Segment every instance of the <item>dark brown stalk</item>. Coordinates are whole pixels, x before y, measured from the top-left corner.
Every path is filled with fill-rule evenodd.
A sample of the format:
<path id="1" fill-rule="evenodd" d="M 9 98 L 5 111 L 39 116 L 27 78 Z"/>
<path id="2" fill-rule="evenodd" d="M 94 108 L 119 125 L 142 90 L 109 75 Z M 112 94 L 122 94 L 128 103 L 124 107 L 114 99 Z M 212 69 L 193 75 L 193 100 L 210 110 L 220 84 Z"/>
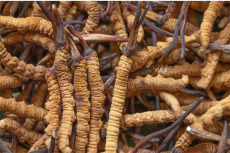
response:
<path id="1" fill-rule="evenodd" d="M 184 16 L 183 25 L 181 31 L 181 36 L 180 34 L 181 38 L 181 41 L 182 45 L 181 50 L 182 48 L 181 53 L 181 59 L 183 59 L 185 54 L 185 38 L 184 37 L 186 25 L 187 20 L 187 16 L 188 8 L 190 3 L 189 1 L 185 9 Z"/>
<path id="2" fill-rule="evenodd" d="M 181 124 L 177 126 L 168 134 L 168 135 L 161 144 L 155 152 L 156 153 L 160 153 L 161 150 L 165 147 L 169 140 L 171 140 L 171 139 L 177 131 L 181 126 Z"/>
<path id="3" fill-rule="evenodd" d="M 12 153 L 9 149 L 4 143 L 0 137 L 0 151 L 3 153 Z"/>
<path id="4" fill-rule="evenodd" d="M 115 74 L 113 75 L 105 82 L 104 87 L 104 93 L 108 90 L 112 83 L 113 85 L 115 83 L 116 75 Z"/>
<path id="5" fill-rule="evenodd" d="M 178 34 L 180 26 L 181 21 L 184 15 L 185 11 L 186 8 L 189 3 L 190 2 L 183 2 L 183 3 L 179 16 L 177 21 L 176 24 L 174 32 L 173 39 L 172 43 L 164 50 L 163 51 L 162 53 L 165 54 L 169 52 L 172 48 L 176 46 L 178 38 Z"/>
<path id="6" fill-rule="evenodd" d="M 209 98 L 207 94 L 201 91 L 193 90 L 188 89 L 184 88 L 185 89 L 181 89 L 180 91 L 185 93 L 197 96 L 202 96 L 206 98 Z"/>
<path id="7" fill-rule="evenodd" d="M 117 53 L 115 53 L 108 56 L 104 57 L 102 57 L 99 61 L 100 65 L 99 63 L 100 67 L 100 70 L 113 60 Z"/>
<path id="8" fill-rule="evenodd" d="M 226 145 L 228 133 L 228 125 L 226 119 L 224 121 L 224 126 L 223 131 L 221 135 L 221 138 L 219 142 L 217 153 L 221 153 L 225 152 Z"/>
<path id="9" fill-rule="evenodd" d="M 26 10 L 29 6 L 30 2 L 28 1 L 26 1 L 26 3 L 25 1 L 22 9 L 18 16 L 18 18 L 23 17 L 24 14 Z"/>
<path id="10" fill-rule="evenodd" d="M 14 16 L 18 8 L 20 1 L 14 1 L 10 9 L 10 16 Z"/>
<path id="11" fill-rule="evenodd" d="M 105 19 L 106 16 L 110 16 L 111 12 L 112 12 L 113 8 L 115 2 L 113 1 L 108 1 L 107 4 L 107 8 L 105 12 L 101 13 L 100 17 L 103 19 Z"/>
<path id="12" fill-rule="evenodd" d="M 55 139 L 57 134 L 58 128 L 57 126 L 53 131 L 51 138 L 50 148 L 48 153 L 54 153 L 55 145 Z"/>
<path id="13" fill-rule="evenodd" d="M 130 152 L 133 153 L 137 152 L 140 147 L 151 139 L 158 136 L 162 135 L 167 132 L 173 129 L 178 125 L 181 124 L 186 117 L 199 105 L 203 98 L 202 96 L 200 99 L 199 97 L 199 100 L 190 108 L 176 121 L 171 125 L 168 127 L 164 129 L 154 133 L 148 135 L 136 144 L 132 151 Z"/>
<path id="14" fill-rule="evenodd" d="M 37 64 L 38 65 L 42 65 L 48 61 L 52 56 L 52 54 L 49 54 L 49 53 L 41 59 Z"/>
<path id="15" fill-rule="evenodd" d="M 33 46 L 34 44 L 33 43 L 29 43 L 28 46 L 27 44 L 22 54 L 20 55 L 19 60 L 21 61 L 25 61 L 25 60 L 28 56 L 30 52 L 30 50 Z"/>

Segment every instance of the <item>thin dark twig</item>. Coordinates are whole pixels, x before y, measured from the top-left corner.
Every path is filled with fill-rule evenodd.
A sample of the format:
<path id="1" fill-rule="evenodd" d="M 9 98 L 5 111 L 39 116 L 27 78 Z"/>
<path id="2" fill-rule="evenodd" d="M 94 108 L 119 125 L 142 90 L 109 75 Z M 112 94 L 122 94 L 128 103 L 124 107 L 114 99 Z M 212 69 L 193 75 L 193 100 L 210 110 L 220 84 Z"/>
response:
<path id="1" fill-rule="evenodd" d="M 141 26 L 147 12 L 148 8 L 150 4 L 150 1 L 146 6 L 144 11 L 142 15 L 141 16 L 141 11 L 142 9 L 138 1 L 137 3 L 138 9 L 136 14 L 135 17 L 134 21 L 130 29 L 130 33 L 129 40 L 126 47 L 125 45 L 124 48 L 126 48 L 122 51 L 126 51 L 125 52 L 126 57 L 128 57 L 132 54 L 133 54 L 136 49 L 137 34 L 138 32 L 139 27 Z M 123 49 L 123 45 L 122 48 Z"/>
<path id="2" fill-rule="evenodd" d="M 173 34 L 160 28 L 159 28 L 152 23 L 154 22 L 150 22 L 148 19 L 145 18 L 143 22 L 152 30 L 155 32 L 167 37 L 173 37 Z"/>
<path id="3" fill-rule="evenodd" d="M 221 138 L 219 142 L 217 153 L 221 153 L 225 152 L 225 149 L 227 140 L 228 132 L 229 132 L 228 129 L 228 124 L 225 118 L 224 122 L 224 126 L 223 131 L 221 135 Z"/>
<path id="4" fill-rule="evenodd" d="M 25 4 L 24 4 L 22 9 L 18 16 L 18 18 L 22 17 L 24 14 L 26 10 L 29 6 L 30 2 L 28 1 L 26 1 Z"/>
<path id="5" fill-rule="evenodd" d="M 3 153 L 12 153 L 9 149 L 4 143 L 0 137 L 0 151 Z"/>
<path id="6" fill-rule="evenodd" d="M 54 153 L 55 145 L 55 140 L 57 132 L 57 131 L 59 127 L 56 127 L 53 131 L 51 138 L 50 148 L 48 153 Z"/>
<path id="7" fill-rule="evenodd" d="M 20 61 L 24 61 L 28 56 L 30 52 L 30 50 L 33 46 L 35 44 L 31 43 L 28 43 L 30 44 L 26 45 L 25 49 L 24 49 L 22 54 L 20 55 L 19 59 Z"/>
<path id="8" fill-rule="evenodd" d="M 117 54 L 116 51 L 115 53 L 105 57 L 103 57 L 99 60 L 100 70 L 110 62 L 112 61 Z"/>
<path id="9" fill-rule="evenodd" d="M 153 46 L 156 46 L 157 42 L 157 38 L 156 31 L 155 33 L 152 29 L 151 31 L 151 35 L 153 44 Z M 148 10 L 153 12 L 152 6 L 151 5 L 153 4 L 150 4 L 150 8 L 149 6 Z M 155 27 L 155 23 L 154 22 L 150 22 L 154 25 Z M 147 0 L 146 2 L 145 0 L 146 6 L 148 4 Z"/>
<path id="10" fill-rule="evenodd" d="M 116 76 L 115 74 L 111 76 L 104 84 L 104 94 L 106 92 L 111 85 L 112 84 L 115 82 Z"/>
<path id="11" fill-rule="evenodd" d="M 165 54 L 169 52 L 172 48 L 176 46 L 178 38 L 178 34 L 180 26 L 180 23 L 184 15 L 185 9 L 188 4 L 188 2 L 183 2 L 183 4 L 179 15 L 178 19 L 176 23 L 174 32 L 173 39 L 172 43 L 164 50 L 163 51 L 162 53 Z"/>
<path id="12" fill-rule="evenodd" d="M 199 100 L 191 107 L 176 121 L 171 125 L 168 127 L 164 129 L 157 132 L 155 132 L 151 134 L 148 135 L 136 144 L 136 145 L 131 152 L 132 153 L 133 153 L 137 152 L 140 147 L 151 139 L 155 137 L 159 136 L 173 129 L 178 125 L 181 124 L 186 117 L 199 105 L 203 98 L 202 96 L 200 99 L 199 97 Z"/>
<path id="13" fill-rule="evenodd" d="M 160 103 L 160 97 L 158 96 L 156 96 L 156 110 L 161 110 Z"/>
<path id="14" fill-rule="evenodd" d="M 185 93 L 197 96 L 202 96 L 206 98 L 209 98 L 207 94 L 205 92 L 194 90 L 192 90 L 184 88 L 185 89 L 181 89 L 180 91 Z"/>
<path id="15" fill-rule="evenodd" d="M 30 152 L 31 153 L 48 153 L 48 149 L 46 148 L 41 148 L 41 149 Z"/>
<path id="16" fill-rule="evenodd" d="M 10 16 L 14 16 L 18 8 L 20 1 L 14 1 L 10 9 Z"/>
<path id="17" fill-rule="evenodd" d="M 18 140 L 17 136 L 13 135 L 12 138 L 12 151 L 13 153 L 17 153 L 17 148 Z"/>
<path id="18" fill-rule="evenodd" d="M 170 139 L 174 136 L 177 131 L 181 126 L 181 124 L 180 124 L 174 128 L 168 135 L 161 144 L 155 152 L 156 153 L 160 153 L 160 152 L 166 145 Z"/>
<path id="19" fill-rule="evenodd" d="M 185 37 L 184 36 L 186 27 L 187 17 L 187 13 L 190 2 L 189 1 L 185 9 L 184 16 L 183 25 L 181 31 L 181 36 L 180 34 L 181 38 L 181 41 L 182 45 L 181 50 L 182 48 L 181 53 L 181 59 L 183 59 L 185 54 Z"/>
<path id="20" fill-rule="evenodd" d="M 103 20 L 106 16 L 110 15 L 112 9 L 110 8 L 113 7 L 114 2 L 112 1 L 108 1 L 107 4 L 107 8 L 105 12 L 101 13 L 101 17 Z"/>
<path id="21" fill-rule="evenodd" d="M 64 26 L 70 24 L 68 25 L 73 25 L 77 24 L 81 25 L 85 24 L 87 20 L 79 21 L 74 20 L 70 21 L 65 21 L 63 22 Z"/>

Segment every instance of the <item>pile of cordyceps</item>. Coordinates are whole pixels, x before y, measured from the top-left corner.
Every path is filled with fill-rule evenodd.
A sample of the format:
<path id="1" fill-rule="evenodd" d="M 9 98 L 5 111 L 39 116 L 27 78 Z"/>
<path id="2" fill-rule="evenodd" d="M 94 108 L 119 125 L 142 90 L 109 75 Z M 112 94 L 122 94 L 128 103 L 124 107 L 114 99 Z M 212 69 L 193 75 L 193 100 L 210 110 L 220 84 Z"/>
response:
<path id="1" fill-rule="evenodd" d="M 1 1 L 0 7 L 0 108 L 2 116 L 0 122 L 0 152 L 5 153 L 22 153 L 26 152 L 37 153 L 95 153 L 99 152 L 114 153 L 136 153 L 134 152 L 145 153 L 166 151 L 192 153 L 192 152 L 223 153 L 229 151 L 230 141 L 230 135 L 228 131 L 230 116 L 230 44 L 230 5 L 226 2 L 217 1 L 205 2 L 156 2 L 121 2 L 115 1 L 104 2 L 88 1 L 69 2 L 65 1 L 55 2 L 21 2 L 17 1 L 13 2 Z"/>

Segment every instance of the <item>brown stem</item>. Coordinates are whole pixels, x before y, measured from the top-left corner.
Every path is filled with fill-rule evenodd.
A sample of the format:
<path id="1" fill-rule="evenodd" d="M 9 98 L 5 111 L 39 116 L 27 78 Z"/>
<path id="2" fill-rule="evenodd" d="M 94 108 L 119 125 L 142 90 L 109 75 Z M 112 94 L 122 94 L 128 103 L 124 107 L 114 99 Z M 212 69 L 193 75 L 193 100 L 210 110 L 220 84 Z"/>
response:
<path id="1" fill-rule="evenodd" d="M 10 16 L 14 16 L 18 8 L 20 1 L 14 1 L 10 9 Z"/>
<path id="2" fill-rule="evenodd" d="M 4 143 L 0 137 L 0 151 L 3 153 L 12 153 L 9 149 Z"/>
<path id="3" fill-rule="evenodd" d="M 221 138 L 219 142 L 217 153 L 221 153 L 225 152 L 226 142 L 227 142 L 228 130 L 228 125 L 226 119 L 224 121 L 224 126 L 223 131 L 221 135 Z"/>

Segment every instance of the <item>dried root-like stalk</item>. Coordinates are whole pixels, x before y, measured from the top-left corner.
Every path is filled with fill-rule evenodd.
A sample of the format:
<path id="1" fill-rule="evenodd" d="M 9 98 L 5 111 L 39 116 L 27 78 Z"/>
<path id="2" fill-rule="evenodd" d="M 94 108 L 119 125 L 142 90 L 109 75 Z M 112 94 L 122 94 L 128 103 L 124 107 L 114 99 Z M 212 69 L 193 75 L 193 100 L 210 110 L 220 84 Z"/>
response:
<path id="1" fill-rule="evenodd" d="M 123 55 L 122 55 L 120 59 L 119 64 L 117 70 L 117 77 L 115 83 L 114 91 L 112 101 L 112 103 L 109 115 L 110 115 L 107 132 L 106 145 L 106 151 L 109 152 L 116 152 L 117 147 L 117 143 L 118 139 L 117 139 L 119 134 L 120 120 L 122 116 L 124 101 L 125 103 L 126 89 L 127 91 L 128 74 L 131 69 L 132 61 L 132 60 Z"/>
<path id="2" fill-rule="evenodd" d="M 171 32 L 174 32 L 176 26 L 177 20 L 178 19 L 173 18 L 169 18 L 163 26 L 163 29 L 167 30 Z M 189 36 L 193 34 L 194 33 L 199 30 L 199 28 L 188 22 L 186 24 L 185 31 L 185 35 L 188 35 Z M 183 20 L 182 22 L 181 20 L 180 29 L 182 29 L 183 24 Z"/>
<path id="3" fill-rule="evenodd" d="M 60 15 L 62 19 L 65 19 L 67 11 L 71 6 L 72 5 L 72 1 L 60 1 L 60 3 L 58 9 Z"/>
<path id="4" fill-rule="evenodd" d="M 75 2 L 75 6 L 76 4 L 78 9 L 83 11 L 87 11 L 88 15 L 88 18 L 84 28 L 83 29 L 82 34 L 86 34 L 93 33 L 96 29 L 99 23 L 99 20 L 100 14 L 98 5 L 96 1 L 77 1 L 79 2 Z"/>
<path id="5" fill-rule="evenodd" d="M 49 93 L 49 100 L 46 104 L 45 102 L 45 108 L 46 108 L 48 112 L 46 116 L 45 115 L 45 119 L 48 124 L 48 125 L 45 130 L 46 133 L 50 136 L 55 128 L 56 127 L 58 126 L 59 122 L 59 117 L 58 113 L 60 104 L 61 104 L 61 100 L 60 91 L 56 76 L 50 71 L 49 71 L 45 74 L 48 87 Z"/>
<path id="6" fill-rule="evenodd" d="M 20 142 L 25 142 L 25 141 L 32 145 L 33 144 L 39 139 L 42 137 L 42 134 L 38 133 L 37 132 L 28 130 L 23 127 L 17 122 L 13 120 L 8 119 L 4 119 L 0 121 L 0 129 L 1 131 L 5 131 L 7 130 L 11 132 L 12 134 L 17 136 Z"/>
<path id="7" fill-rule="evenodd" d="M 17 74 L 13 74 L 15 75 L 8 75 L 0 76 L 0 89 L 11 88 L 15 88 L 21 86 L 23 83 L 23 77 Z"/>
<path id="8" fill-rule="evenodd" d="M 70 81 L 71 77 L 69 73 L 68 63 L 70 59 L 70 56 L 66 50 L 59 50 L 58 48 L 55 59 L 54 64 L 55 72 L 57 76 L 58 83 L 60 87 L 61 94 L 63 106 L 63 114 L 60 129 L 59 127 L 58 137 L 58 141 L 59 149 L 64 153 L 70 153 L 73 151 L 72 150 L 69 146 L 69 138 L 71 134 L 72 130 L 72 125 L 76 118 L 74 113 L 75 101 L 72 94 L 73 94 L 73 89 L 72 85 Z"/>
<path id="9" fill-rule="evenodd" d="M 89 99 L 90 93 L 88 89 L 87 88 L 88 84 L 86 80 L 87 80 L 87 70 L 86 63 L 85 59 L 83 60 L 81 60 L 79 64 L 76 68 L 74 72 L 74 85 L 75 89 L 76 109 L 76 113 L 77 121 L 76 130 L 75 147 L 75 151 L 80 153 L 80 152 L 84 153 L 85 152 L 85 148 L 88 143 L 88 136 L 89 130 L 90 128 L 88 123 L 90 118 L 90 114 L 89 112 L 90 108 L 90 104 Z"/>
<path id="10" fill-rule="evenodd" d="M 201 26 L 200 25 L 201 37 L 201 45 L 199 49 L 199 54 L 202 55 L 203 55 L 206 50 L 208 46 L 210 41 L 210 37 L 213 25 L 214 25 L 214 22 L 217 17 L 217 15 L 220 11 L 223 6 L 223 3 L 225 2 L 218 1 L 214 2 L 213 0 L 212 2 L 210 2 L 208 7 L 204 14 L 204 15 Z"/>
<path id="11" fill-rule="evenodd" d="M 184 75 L 188 75 L 190 77 L 196 76 L 200 76 L 202 72 L 200 71 L 206 66 L 203 64 L 198 63 L 200 62 L 195 61 L 191 64 L 185 62 L 181 65 L 167 66 L 169 65 L 162 65 L 158 66 L 155 70 L 155 74 L 160 74 L 165 77 L 172 77 L 176 79 L 181 78 L 183 74 Z M 229 68 L 229 67 L 222 65 L 218 64 L 216 69 L 215 72 L 215 73 L 219 73 L 224 72 L 230 69 Z"/>
<path id="12" fill-rule="evenodd" d="M 90 126 L 89 137 L 89 141 L 87 149 L 87 152 L 97 152 L 97 146 L 100 140 L 100 138 L 99 131 L 102 125 L 102 123 L 101 118 L 104 112 L 104 110 L 102 106 L 104 102 L 105 96 L 103 93 L 104 89 L 104 84 L 102 80 L 100 75 L 98 58 L 96 52 L 95 52 L 91 54 L 91 57 L 87 60 L 88 78 L 89 85 L 91 97 L 91 109 Z"/>
<path id="13" fill-rule="evenodd" d="M 8 16 L 0 16 L 0 26 L 5 28 L 9 30 L 17 30 L 21 32 L 32 31 L 36 31 L 42 34 L 50 36 L 53 34 L 53 30 L 51 22 L 48 21 L 42 18 L 38 17 L 34 17 L 20 18 L 16 18 Z"/>
<path id="14" fill-rule="evenodd" d="M 129 79 L 127 85 L 127 90 L 126 97 L 130 97 L 139 93 L 146 92 L 151 92 L 156 93 L 157 91 L 158 90 L 175 92 L 180 90 L 186 87 L 188 83 L 189 79 L 188 76 L 184 75 L 183 75 L 181 79 L 176 80 L 172 78 L 164 78 L 163 76 L 159 75 L 155 76 L 157 77 L 152 77 L 151 75 L 147 75 L 145 78 L 139 77 L 139 76 L 134 79 Z"/>
<path id="15" fill-rule="evenodd" d="M 113 29 L 116 35 L 123 38 L 128 38 L 128 35 L 125 28 L 124 22 L 122 18 L 121 13 L 120 6 L 118 1 L 116 1 L 114 5 L 114 7 L 110 17 L 111 18 L 111 22 L 113 26 Z M 119 46 L 120 50 L 122 50 L 122 46 L 125 45 L 127 45 L 127 42 L 122 42 L 124 43 L 120 43 Z"/>
<path id="16" fill-rule="evenodd" d="M 17 57 L 13 57 L 7 52 L 5 47 L 1 39 L 0 42 L 0 63 L 5 66 L 7 67 L 14 72 L 15 72 L 21 75 L 32 79 L 39 80 L 43 80 L 45 79 L 44 76 L 46 70 L 47 69 L 42 66 L 39 66 L 35 67 L 31 64 L 25 64 L 25 62 L 23 61 L 18 61 L 18 59 Z"/>
<path id="17" fill-rule="evenodd" d="M 41 46 L 45 49 L 49 51 L 51 54 L 55 53 L 55 45 L 54 41 L 50 38 L 41 34 L 40 34 L 36 32 L 27 32 L 23 34 L 19 33 L 20 32 L 16 32 L 8 35 L 2 39 L 3 43 L 6 45 L 12 44 L 25 41 L 28 42 L 34 43 Z"/>
<path id="18" fill-rule="evenodd" d="M 176 117 L 179 118 L 182 114 L 182 110 L 178 101 L 173 95 L 169 93 L 164 91 L 160 91 L 159 94 L 160 98 L 166 102 L 168 106 L 169 105 L 171 107 Z"/>
<path id="19" fill-rule="evenodd" d="M 122 118 L 121 122 L 121 126 L 130 127 L 137 126 L 141 126 L 144 124 L 151 124 L 155 123 L 159 124 L 164 123 L 173 122 L 177 120 L 177 118 L 172 110 L 160 110 L 158 111 L 151 111 L 140 113 L 133 114 L 129 115 L 124 115 Z M 190 124 L 196 121 L 196 118 L 192 113 L 185 118 L 184 123 L 189 124 Z M 182 111 L 182 116 L 184 113 L 184 111 Z"/>
<path id="20" fill-rule="evenodd" d="M 47 112 L 42 108 L 37 107 L 33 105 L 26 105 L 25 102 L 16 102 L 15 99 L 5 99 L 1 97 L 0 98 L 0 110 L 6 111 L 14 114 L 20 117 L 24 117 L 38 120 L 39 121 L 43 121 L 45 116 Z"/>

